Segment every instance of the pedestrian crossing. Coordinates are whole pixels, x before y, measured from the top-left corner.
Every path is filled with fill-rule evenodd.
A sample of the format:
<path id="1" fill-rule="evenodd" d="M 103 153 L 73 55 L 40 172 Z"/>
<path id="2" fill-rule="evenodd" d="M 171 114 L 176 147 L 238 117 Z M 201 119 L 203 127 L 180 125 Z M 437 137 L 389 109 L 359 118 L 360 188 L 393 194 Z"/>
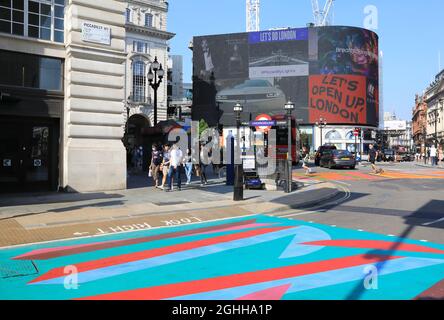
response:
<path id="1" fill-rule="evenodd" d="M 329 181 L 376 181 L 406 179 L 423 179 L 427 180 L 444 179 L 444 171 L 424 170 L 416 170 L 415 172 L 411 172 L 398 170 L 385 170 L 385 172 L 381 174 L 376 174 L 369 172 L 362 172 L 354 170 L 347 170 L 343 171 L 338 171 L 318 172 L 308 175 L 308 176 L 301 172 L 293 173 L 293 177 L 296 179 L 309 182 L 314 180 Z"/>

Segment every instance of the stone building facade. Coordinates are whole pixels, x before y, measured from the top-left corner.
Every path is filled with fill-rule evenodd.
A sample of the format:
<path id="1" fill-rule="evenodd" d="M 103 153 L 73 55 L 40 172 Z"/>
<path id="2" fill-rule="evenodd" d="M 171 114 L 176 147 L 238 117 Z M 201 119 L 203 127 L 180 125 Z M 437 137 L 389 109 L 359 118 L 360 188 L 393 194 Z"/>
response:
<path id="1" fill-rule="evenodd" d="M 412 129 L 414 145 L 416 149 L 420 154 L 425 153 L 425 148 L 427 137 L 427 104 L 424 100 L 424 96 L 420 95 L 416 95 L 415 100 L 415 105 L 413 109 L 412 125 Z"/>
<path id="2" fill-rule="evenodd" d="M 131 114 L 143 114 L 149 124 L 152 117 L 151 93 L 144 78 L 155 55 L 161 63 L 167 63 L 167 41 L 174 35 L 166 31 L 166 18 L 168 6 L 165 1 L 145 0 L 134 1 L 112 0 L 24 0 L 20 1 L 2 0 L 0 4 L 0 67 L 3 71 L 0 75 L 0 185 L 1 191 L 51 190 L 84 191 L 118 190 L 126 188 L 126 150 L 122 142 L 126 126 L 127 109 Z M 141 95 L 142 101 L 133 101 L 134 63 L 142 62 L 144 70 L 139 74 L 146 85 Z M 166 119 L 166 84 L 159 89 L 159 119 Z"/>
<path id="3" fill-rule="evenodd" d="M 435 77 L 435 81 L 430 84 L 425 93 L 425 101 L 427 104 L 427 139 L 429 145 L 434 144 L 438 145 L 442 148 L 444 145 L 444 69 Z"/>

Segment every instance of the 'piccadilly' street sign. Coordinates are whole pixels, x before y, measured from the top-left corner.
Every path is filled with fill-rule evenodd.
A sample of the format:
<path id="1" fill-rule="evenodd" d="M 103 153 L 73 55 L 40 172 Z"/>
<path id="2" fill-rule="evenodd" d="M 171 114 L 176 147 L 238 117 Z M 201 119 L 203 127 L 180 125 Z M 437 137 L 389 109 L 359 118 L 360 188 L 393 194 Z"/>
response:
<path id="1" fill-rule="evenodd" d="M 102 44 L 109 45 L 111 44 L 111 28 L 107 26 L 105 26 L 90 22 L 83 22 L 82 25 L 82 41 Z"/>

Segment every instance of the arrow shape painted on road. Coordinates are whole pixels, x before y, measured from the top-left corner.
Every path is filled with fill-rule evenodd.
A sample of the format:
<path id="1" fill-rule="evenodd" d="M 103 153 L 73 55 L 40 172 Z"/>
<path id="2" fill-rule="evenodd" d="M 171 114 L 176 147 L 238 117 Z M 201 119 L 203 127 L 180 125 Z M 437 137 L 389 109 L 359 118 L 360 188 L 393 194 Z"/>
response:
<path id="1" fill-rule="evenodd" d="M 331 240 L 329 234 L 322 230 L 317 228 L 306 226 L 301 226 L 291 242 L 279 257 L 281 259 L 285 259 L 297 257 L 302 256 L 313 253 L 320 250 L 325 247 L 319 246 L 308 245 L 303 243 L 310 242 L 327 240 Z"/>

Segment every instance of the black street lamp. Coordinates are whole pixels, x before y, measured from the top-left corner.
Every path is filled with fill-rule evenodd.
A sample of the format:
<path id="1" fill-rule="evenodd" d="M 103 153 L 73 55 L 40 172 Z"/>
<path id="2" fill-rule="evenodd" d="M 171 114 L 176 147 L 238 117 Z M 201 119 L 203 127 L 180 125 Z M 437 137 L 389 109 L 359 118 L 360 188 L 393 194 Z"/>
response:
<path id="1" fill-rule="evenodd" d="M 162 66 L 163 65 L 158 63 L 157 56 L 156 56 L 153 63 L 151 65 L 150 69 L 148 73 L 148 79 L 150 87 L 154 90 L 154 126 L 157 125 L 157 91 L 160 86 L 161 83 L 164 76 L 164 71 Z"/>
<path id="2" fill-rule="evenodd" d="M 244 165 L 235 163 L 235 174 L 234 191 L 233 200 L 236 201 L 242 201 L 243 199 L 243 174 L 244 176 L 243 170 L 243 166 Z M 240 134 L 241 118 L 241 114 L 243 111 L 243 106 L 239 103 L 237 103 L 234 107 L 233 109 L 236 116 L 237 139 L 238 143 L 237 146 L 239 149 L 240 145 Z"/>
<path id="3" fill-rule="evenodd" d="M 323 146 L 323 129 L 327 127 L 327 120 L 325 118 L 321 117 L 316 123 L 315 125 L 320 129 L 320 137 L 321 135 L 320 143 L 321 141 L 320 146 Z"/>
<path id="4" fill-rule="evenodd" d="M 292 113 L 295 108 L 295 104 L 291 101 L 289 101 L 285 104 L 284 109 L 286 110 L 287 114 L 288 139 L 288 147 L 287 158 L 286 171 L 287 181 L 285 193 L 291 193 L 292 191 L 292 168 L 293 160 L 292 153 L 293 149 L 292 144 Z"/>

